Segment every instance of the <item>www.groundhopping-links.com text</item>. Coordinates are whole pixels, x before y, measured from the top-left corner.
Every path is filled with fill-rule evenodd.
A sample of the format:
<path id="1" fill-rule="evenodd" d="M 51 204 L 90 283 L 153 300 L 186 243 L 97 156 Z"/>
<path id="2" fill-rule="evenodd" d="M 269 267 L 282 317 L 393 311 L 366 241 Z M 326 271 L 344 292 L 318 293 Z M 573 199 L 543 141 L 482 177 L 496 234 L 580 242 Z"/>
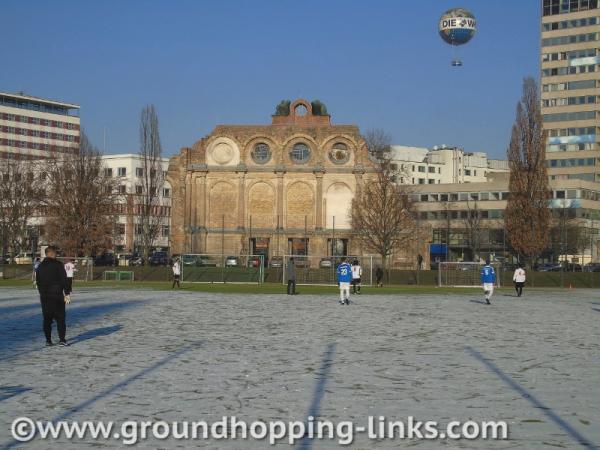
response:
<path id="1" fill-rule="evenodd" d="M 267 442 L 271 445 L 285 442 L 293 444 L 303 439 L 335 439 L 339 445 L 350 445 L 358 434 L 363 434 L 370 439 L 387 440 L 421 439 L 428 440 L 489 439 L 494 440 L 507 439 L 509 434 L 506 422 L 500 421 L 450 421 L 444 426 L 435 421 L 420 421 L 410 416 L 405 420 L 391 420 L 382 416 L 369 416 L 363 426 L 351 421 L 333 421 L 308 417 L 306 421 L 243 421 L 234 416 L 225 416 L 215 422 L 199 421 L 124 421 L 119 424 L 111 421 L 42 421 L 20 416 L 12 422 L 11 431 L 13 438 L 20 442 L 28 442 L 34 439 L 51 440 L 59 439 L 76 440 L 116 440 L 125 445 L 133 445 L 151 438 L 161 440 L 244 440 L 249 439 Z"/>

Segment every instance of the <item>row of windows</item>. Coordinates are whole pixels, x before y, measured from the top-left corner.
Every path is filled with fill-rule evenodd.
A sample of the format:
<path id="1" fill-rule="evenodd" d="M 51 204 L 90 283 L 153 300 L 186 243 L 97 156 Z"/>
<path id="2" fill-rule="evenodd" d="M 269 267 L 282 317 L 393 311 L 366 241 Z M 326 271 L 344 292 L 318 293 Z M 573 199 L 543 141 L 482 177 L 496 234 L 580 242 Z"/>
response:
<path id="1" fill-rule="evenodd" d="M 592 166 L 596 166 L 596 158 L 572 158 L 570 159 L 552 159 L 547 161 L 547 166 L 552 168 L 559 167 L 569 167 Z"/>
<path id="2" fill-rule="evenodd" d="M 597 143 L 576 143 L 574 144 L 552 144 L 546 146 L 546 152 L 559 152 L 572 151 L 576 151 L 597 150 Z"/>
<path id="3" fill-rule="evenodd" d="M 558 67 L 554 68 L 542 69 L 542 77 L 557 76 L 572 75 L 576 74 L 589 73 L 596 72 L 596 65 L 577 65 L 579 66 Z"/>
<path id="4" fill-rule="evenodd" d="M 144 206 L 139 204 L 133 206 L 133 211 L 131 211 L 129 206 L 123 203 L 117 203 L 113 205 L 113 213 L 116 214 L 126 215 L 127 214 L 142 215 L 143 210 Z M 169 217 L 171 213 L 171 206 L 164 206 L 156 205 L 152 207 L 151 216 Z"/>
<path id="5" fill-rule="evenodd" d="M 548 31 L 564 29 L 574 28 L 586 26 L 590 26 L 595 25 L 599 23 L 598 17 L 587 17 L 589 18 L 584 18 L 569 20 L 545 23 L 543 25 L 543 31 Z"/>
<path id="6" fill-rule="evenodd" d="M 9 121 L 13 121 L 23 123 L 27 123 L 36 125 L 40 125 L 50 127 L 60 128 L 72 130 L 79 130 L 80 126 L 74 123 L 58 121 L 27 116 L 23 116 L 12 114 L 4 113 L 0 113 L 0 119 Z"/>
<path id="7" fill-rule="evenodd" d="M 79 142 L 79 137 L 74 135 L 70 135 L 58 133 L 53 133 L 44 131 L 28 129 L 24 128 L 17 128 L 9 126 L 0 126 L 0 131 L 11 134 L 15 134 L 25 136 L 37 137 L 41 138 L 59 140 L 69 142 Z"/>
<path id="8" fill-rule="evenodd" d="M 598 38 L 598 33 L 583 33 L 585 34 L 571 35 L 561 36 L 546 38 L 542 39 L 542 46 L 551 46 L 564 45 L 596 41 Z"/>
<path id="9" fill-rule="evenodd" d="M 545 53 L 542 54 L 542 59 L 544 62 L 551 61 L 570 60 L 579 58 L 592 57 L 596 56 L 599 51 L 595 48 L 591 48 L 587 49 L 583 49 L 563 52 Z"/>
<path id="10" fill-rule="evenodd" d="M 125 167 L 121 167 L 117 168 L 117 176 L 120 177 L 126 177 L 127 175 L 127 168 Z M 104 171 L 104 176 L 107 177 L 113 177 L 113 168 L 105 168 Z M 136 177 L 143 177 L 145 172 L 143 168 L 136 167 Z M 153 178 L 155 175 L 155 170 L 151 168 L 151 177 Z"/>
<path id="11" fill-rule="evenodd" d="M 63 146 L 50 144 L 46 143 L 42 143 L 22 141 L 18 141 L 10 139 L 0 139 L 0 145 L 19 148 L 24 148 L 28 149 L 41 150 L 53 152 L 67 152 L 75 150 L 79 147 L 76 146 Z"/>
<path id="12" fill-rule="evenodd" d="M 555 15 L 573 12 L 590 10 L 598 8 L 598 0 L 543 0 L 543 16 Z"/>
<path id="13" fill-rule="evenodd" d="M 597 83 L 595 79 L 590 80 L 585 80 L 568 82 L 549 84 L 542 84 L 542 92 L 551 92 L 568 90 L 587 89 L 592 89 L 597 87 Z"/>
<path id="14" fill-rule="evenodd" d="M 70 109 L 62 106 L 38 103 L 21 99 L 17 99 L 10 97 L 0 96 L 0 105 L 16 108 L 25 109 L 49 113 L 56 114 L 69 115 Z"/>
<path id="15" fill-rule="evenodd" d="M 289 152 L 289 156 L 292 162 L 299 164 L 304 164 L 309 161 L 312 153 L 310 148 L 306 143 L 299 142 L 294 145 Z M 350 152 L 346 144 L 339 142 L 333 145 L 331 150 L 328 153 L 329 160 L 335 164 L 343 164 L 349 161 L 350 157 Z M 268 144 L 262 142 L 255 145 L 251 152 L 251 156 L 254 162 L 258 164 L 266 164 L 272 159 L 272 152 Z"/>
<path id="16" fill-rule="evenodd" d="M 116 188 L 116 192 L 121 195 L 124 195 L 128 193 L 127 190 L 127 186 L 125 185 L 120 185 Z M 135 185 L 135 194 L 138 195 L 143 195 L 144 191 L 143 186 L 139 185 Z M 162 191 L 162 196 L 165 198 L 169 198 L 171 193 L 171 192 L 170 188 L 163 188 Z M 151 195 L 155 195 L 156 189 L 157 188 L 151 188 L 150 193 Z"/>
<path id="17" fill-rule="evenodd" d="M 115 229 L 117 235 L 125 235 L 125 224 L 117 223 Z M 161 227 L 161 233 L 162 237 L 168 237 L 170 233 L 170 227 L 167 225 L 165 225 Z M 141 225 L 136 225 L 135 230 L 135 234 L 139 236 L 144 234 L 143 229 Z"/>
<path id="18" fill-rule="evenodd" d="M 596 111 L 578 111 L 574 112 L 563 113 L 547 114 L 543 114 L 543 122 L 559 122 L 564 121 L 587 120 L 591 120 L 595 119 L 597 115 Z"/>
<path id="19" fill-rule="evenodd" d="M 570 128 L 552 129 L 548 129 L 548 135 L 551 137 L 580 136 L 585 135 L 596 135 L 596 127 L 580 127 L 578 128 Z"/>
<path id="20" fill-rule="evenodd" d="M 468 192 L 446 193 L 412 194 L 410 199 L 414 202 L 451 202 L 474 201 L 491 201 L 508 200 L 509 192 L 504 191 L 502 192 Z M 586 189 L 568 189 L 566 190 L 556 190 L 552 192 L 552 198 L 557 199 L 585 199 L 589 200 L 600 201 L 600 191 L 594 191 Z"/>
<path id="21" fill-rule="evenodd" d="M 478 216 L 482 219 L 501 219 L 504 215 L 504 210 L 480 210 L 476 211 L 458 210 L 443 210 L 439 211 L 424 211 L 417 213 L 420 220 L 436 220 L 459 219 L 465 219 Z"/>
<path id="22" fill-rule="evenodd" d="M 566 106 L 588 104 L 593 104 L 597 103 L 597 96 L 576 96 L 572 97 L 566 97 L 560 98 L 546 99 L 542 100 L 543 107 L 547 107 Z"/>

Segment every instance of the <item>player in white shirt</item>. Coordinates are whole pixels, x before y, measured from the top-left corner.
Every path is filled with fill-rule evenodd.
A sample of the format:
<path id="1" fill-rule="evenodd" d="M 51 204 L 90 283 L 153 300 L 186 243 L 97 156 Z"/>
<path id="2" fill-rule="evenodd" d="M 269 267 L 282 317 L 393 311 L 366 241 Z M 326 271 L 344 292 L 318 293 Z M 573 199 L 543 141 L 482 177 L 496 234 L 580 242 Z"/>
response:
<path id="1" fill-rule="evenodd" d="M 67 278 L 67 285 L 70 293 L 72 289 L 74 274 L 77 270 L 75 265 L 73 261 L 68 259 L 64 266 Z"/>
<path id="2" fill-rule="evenodd" d="M 175 286 L 176 283 L 179 289 L 180 287 L 181 266 L 180 263 L 179 258 L 176 258 L 173 263 L 172 268 L 173 275 L 173 279 L 172 290 Z"/>
<path id="3" fill-rule="evenodd" d="M 517 294 L 518 297 L 521 297 L 524 285 L 525 285 L 526 277 L 526 272 L 523 267 L 523 263 L 518 263 L 518 267 L 515 271 L 513 276 L 513 280 L 515 284 L 515 287 Z"/>
<path id="4" fill-rule="evenodd" d="M 358 260 L 354 260 L 353 264 L 352 265 L 352 279 L 353 293 L 356 294 L 360 294 L 361 286 L 362 268 L 360 265 Z"/>

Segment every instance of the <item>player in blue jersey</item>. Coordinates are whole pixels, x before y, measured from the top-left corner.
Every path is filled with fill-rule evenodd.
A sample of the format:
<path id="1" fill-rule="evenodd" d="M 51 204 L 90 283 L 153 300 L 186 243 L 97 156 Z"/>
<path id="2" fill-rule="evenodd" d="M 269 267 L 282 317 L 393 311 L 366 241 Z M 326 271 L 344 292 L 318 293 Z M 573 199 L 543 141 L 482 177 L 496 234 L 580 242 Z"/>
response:
<path id="1" fill-rule="evenodd" d="M 494 289 L 494 284 L 496 280 L 496 275 L 494 269 L 490 264 L 489 258 L 486 259 L 486 264 L 481 270 L 481 281 L 485 294 L 485 299 L 487 304 L 490 305 L 490 299 L 493 293 Z"/>
<path id="2" fill-rule="evenodd" d="M 342 262 L 337 269 L 337 279 L 340 290 L 340 299 L 339 303 L 342 305 L 350 305 L 350 298 L 349 300 L 350 293 L 350 284 L 352 280 L 352 268 L 346 260 L 346 258 L 342 258 Z"/>

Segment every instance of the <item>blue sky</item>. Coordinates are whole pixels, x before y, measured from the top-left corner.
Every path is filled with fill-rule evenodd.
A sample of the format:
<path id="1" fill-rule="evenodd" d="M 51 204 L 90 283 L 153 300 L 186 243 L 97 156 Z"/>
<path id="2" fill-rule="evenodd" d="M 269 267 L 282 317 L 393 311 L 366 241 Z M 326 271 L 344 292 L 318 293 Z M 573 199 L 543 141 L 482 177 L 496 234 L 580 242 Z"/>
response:
<path id="1" fill-rule="evenodd" d="M 296 98 L 319 99 L 326 103 L 334 123 L 385 129 L 397 144 L 431 147 L 442 144 L 463 146 L 467 151 L 486 151 L 495 157 L 504 157 L 524 76 L 539 76 L 539 42 L 540 2 L 536 0 L 361 0 L 277 0 L 219 1 L 171 0 L 36 1 L 2 0 L 0 91 L 23 91 L 32 95 L 80 103 L 83 127 L 96 145 L 103 147 L 103 132 L 107 130 L 107 153 L 137 152 L 139 114 L 144 105 L 154 103 L 159 115 L 164 153 L 170 155 L 208 134 L 217 124 L 267 124 L 279 100 Z M 438 18 L 447 8 L 463 6 L 475 13 L 479 31 L 472 41 L 458 50 L 465 65 L 461 68 L 451 68 L 452 50 L 437 34 Z"/>

